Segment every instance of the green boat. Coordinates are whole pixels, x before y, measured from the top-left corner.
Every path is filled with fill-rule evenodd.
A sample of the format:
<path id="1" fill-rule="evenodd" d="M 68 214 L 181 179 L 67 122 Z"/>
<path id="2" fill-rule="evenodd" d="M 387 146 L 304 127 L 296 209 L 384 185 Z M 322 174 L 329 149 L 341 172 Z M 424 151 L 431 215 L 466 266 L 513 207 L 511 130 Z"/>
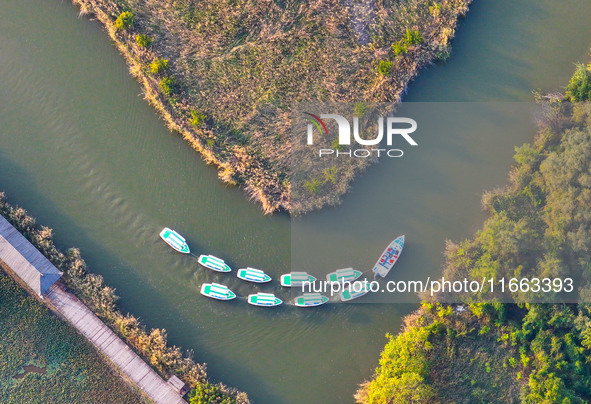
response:
<path id="1" fill-rule="evenodd" d="M 304 293 L 303 295 L 298 297 L 294 299 L 294 305 L 300 307 L 315 307 L 324 304 L 329 301 L 329 298 L 318 293 Z"/>
<path id="2" fill-rule="evenodd" d="M 317 280 L 314 276 L 310 275 L 305 272 L 289 272 L 291 273 L 281 275 L 280 280 L 280 284 L 285 287 L 295 287 L 302 286 L 306 282 L 313 283 Z"/>
<path id="3" fill-rule="evenodd" d="M 370 292 L 370 284 L 367 282 L 363 282 L 359 281 L 352 284 L 351 283 L 351 287 L 346 288 L 339 293 L 340 297 L 343 302 L 349 301 L 360 297 Z"/>
<path id="4" fill-rule="evenodd" d="M 248 304 L 264 307 L 271 307 L 280 305 L 283 303 L 281 299 L 277 298 L 274 294 L 264 293 L 258 292 L 260 293 L 249 295 L 247 300 Z"/>
<path id="5" fill-rule="evenodd" d="M 213 270 L 219 272 L 231 272 L 231 268 L 221 259 L 211 255 L 200 255 L 198 259 L 199 264 L 205 267 Z"/>
<path id="6" fill-rule="evenodd" d="M 187 244 L 185 239 L 179 234 L 175 231 L 165 227 L 160 233 L 160 237 L 170 246 L 177 251 L 183 253 L 190 253 L 190 250 Z"/>
<path id="7" fill-rule="evenodd" d="M 236 294 L 224 285 L 219 284 L 215 283 L 204 283 L 202 285 L 200 293 L 205 296 L 218 300 L 231 300 L 236 298 Z"/>
<path id="8" fill-rule="evenodd" d="M 258 269 L 248 267 L 246 268 L 242 268 L 237 271 L 237 277 L 243 280 L 256 283 L 265 283 L 271 281 L 271 277 L 262 271 Z"/>
<path id="9" fill-rule="evenodd" d="M 344 269 L 340 269 L 328 274 L 326 278 L 328 283 L 348 282 L 352 282 L 359 278 L 362 274 L 362 272 L 351 268 L 346 268 Z"/>

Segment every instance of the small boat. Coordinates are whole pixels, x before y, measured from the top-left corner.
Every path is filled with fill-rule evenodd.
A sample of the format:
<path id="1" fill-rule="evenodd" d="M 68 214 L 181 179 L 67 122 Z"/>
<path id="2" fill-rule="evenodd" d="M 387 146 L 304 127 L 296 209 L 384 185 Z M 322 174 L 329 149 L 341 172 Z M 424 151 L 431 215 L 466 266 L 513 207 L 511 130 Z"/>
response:
<path id="1" fill-rule="evenodd" d="M 341 282 L 352 282 L 359 278 L 363 273 L 352 268 L 346 268 L 344 269 L 339 269 L 334 272 L 327 274 L 326 278 L 328 283 Z"/>
<path id="2" fill-rule="evenodd" d="M 221 259 L 211 255 L 200 255 L 198 258 L 198 262 L 203 266 L 218 272 L 231 272 L 231 268 Z"/>
<path id="3" fill-rule="evenodd" d="M 265 283 L 271 281 L 271 277 L 263 272 L 263 271 L 258 269 L 247 267 L 248 268 L 239 269 L 237 273 L 237 277 L 243 280 L 256 283 Z"/>
<path id="4" fill-rule="evenodd" d="M 315 277 L 304 272 L 289 272 L 291 273 L 281 275 L 280 280 L 280 284 L 285 287 L 293 287 L 302 286 L 306 282 L 312 283 L 316 281 Z"/>
<path id="5" fill-rule="evenodd" d="M 229 288 L 224 285 L 219 284 L 215 283 L 206 283 L 202 284 L 200 293 L 204 296 L 219 300 L 231 300 L 236 298 L 236 294 L 232 292 Z"/>
<path id="6" fill-rule="evenodd" d="M 295 298 L 294 301 L 294 305 L 300 307 L 314 307 L 319 306 L 328 302 L 329 298 L 318 293 L 304 293 L 303 295 Z"/>
<path id="7" fill-rule="evenodd" d="M 360 297 L 370 292 L 370 284 L 367 282 L 354 282 L 350 287 L 346 288 L 338 294 L 340 295 L 341 301 L 346 302 Z"/>
<path id="8" fill-rule="evenodd" d="M 179 234 L 175 231 L 165 227 L 160 233 L 160 237 L 170 246 L 177 251 L 183 253 L 190 253 L 190 250 L 187 244 L 185 239 Z"/>
<path id="9" fill-rule="evenodd" d="M 247 300 L 248 304 L 265 307 L 269 307 L 281 305 L 283 303 L 281 299 L 277 298 L 274 294 L 264 293 L 258 292 L 260 293 L 249 295 Z"/>
<path id="10" fill-rule="evenodd" d="M 390 243 L 386 248 L 372 269 L 374 273 L 374 278 L 380 277 L 385 278 L 394 265 L 397 261 L 404 246 L 405 238 L 404 234 L 397 238 Z"/>

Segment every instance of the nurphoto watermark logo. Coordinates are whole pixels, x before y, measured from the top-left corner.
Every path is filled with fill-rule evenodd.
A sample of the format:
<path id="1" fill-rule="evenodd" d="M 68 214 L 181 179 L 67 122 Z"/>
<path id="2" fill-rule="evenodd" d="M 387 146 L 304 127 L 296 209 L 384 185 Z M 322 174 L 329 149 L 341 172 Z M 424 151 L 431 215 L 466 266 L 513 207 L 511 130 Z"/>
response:
<path id="1" fill-rule="evenodd" d="M 315 134 L 331 139 L 326 121 L 328 118 L 338 125 L 338 136 L 330 143 L 330 147 L 324 147 L 326 143 L 314 151 L 318 157 L 326 156 L 367 158 L 372 156 L 377 157 L 385 156 L 390 157 L 401 157 L 405 154 L 401 148 L 392 148 L 395 138 L 400 137 L 411 146 L 419 146 L 411 134 L 417 130 L 417 122 L 413 119 L 405 117 L 387 117 L 379 116 L 373 121 L 367 121 L 373 117 L 369 113 L 364 126 L 367 130 L 371 129 L 378 133 L 372 138 L 363 137 L 360 128 L 360 116 L 353 116 L 352 123 L 342 115 L 332 113 L 328 114 L 315 114 L 308 112 L 303 112 L 304 118 L 308 121 L 307 128 L 307 145 L 311 146 L 315 145 Z M 387 147 L 379 147 L 385 137 Z M 351 147 L 353 141 L 358 147 Z"/>

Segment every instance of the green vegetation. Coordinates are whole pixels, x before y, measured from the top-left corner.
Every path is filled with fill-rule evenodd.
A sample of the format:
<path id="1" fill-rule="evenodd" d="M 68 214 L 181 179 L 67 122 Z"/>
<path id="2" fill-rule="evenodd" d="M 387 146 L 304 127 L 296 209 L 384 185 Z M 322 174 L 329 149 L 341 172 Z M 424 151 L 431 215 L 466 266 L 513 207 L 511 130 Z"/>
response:
<path id="1" fill-rule="evenodd" d="M 388 336 L 389 340 L 381 355 L 380 364 L 372 381 L 364 383 L 356 395 L 357 403 L 461 403 L 488 402 L 507 403 L 512 402 L 533 403 L 585 403 L 591 399 L 591 369 L 588 337 L 591 333 L 591 312 L 588 306 L 550 305 L 476 304 L 468 306 L 456 306 L 452 313 L 443 317 L 437 314 L 449 307 L 438 303 L 424 303 L 420 310 L 407 318 L 403 332 L 396 337 Z"/>
<path id="2" fill-rule="evenodd" d="M 136 43 L 140 46 L 146 48 L 150 46 L 153 42 L 153 39 L 147 35 L 143 34 L 137 34 L 136 37 Z"/>
<path id="3" fill-rule="evenodd" d="M 322 181 L 318 179 L 316 179 L 307 181 L 306 182 L 304 186 L 310 192 L 310 194 L 315 195 L 323 184 L 323 181 Z"/>
<path id="4" fill-rule="evenodd" d="M 414 46 L 418 45 L 424 40 L 419 30 L 406 29 L 406 33 L 404 38 L 396 42 L 391 45 L 395 57 L 396 56 L 403 55 L 408 53 L 410 48 Z"/>
<path id="5" fill-rule="evenodd" d="M 390 76 L 392 72 L 392 62 L 385 60 L 381 60 L 378 64 L 378 71 L 381 75 L 386 76 Z"/>
<path id="6" fill-rule="evenodd" d="M 106 363 L 89 343 L 72 328 L 51 314 L 45 306 L 34 298 L 29 296 L 10 278 L 0 271 L 0 351 L 0 402 L 5 404 L 40 403 L 138 403 L 145 402 L 143 396 L 129 385 Z M 23 377 L 15 380 L 14 376 L 24 373 L 23 366 L 34 365 L 45 370 L 46 373 L 28 373 Z"/>
<path id="7" fill-rule="evenodd" d="M 205 366 L 194 362 L 190 353 L 184 355 L 180 348 L 168 345 L 166 329 L 154 329 L 147 331 L 137 318 L 130 314 L 124 314 L 119 311 L 116 304 L 117 297 L 113 289 L 105 285 L 102 276 L 90 273 L 78 249 L 71 248 L 64 254 L 56 248 L 52 240 L 52 230 L 46 227 L 37 227 L 33 218 L 27 215 L 26 211 L 19 207 L 14 207 L 7 203 L 4 194 L 0 192 L 0 214 L 10 222 L 58 268 L 63 272 L 62 280 L 87 306 L 151 364 L 153 368 L 166 378 L 173 374 L 177 375 L 193 389 L 211 389 L 214 385 L 208 382 Z M 215 389 L 221 394 L 234 400 L 238 404 L 245 404 L 249 402 L 246 394 L 233 390 L 219 383 Z M 0 300 L 0 310 L 4 302 Z"/>
<path id="8" fill-rule="evenodd" d="M 155 58 L 150 64 L 149 66 L 150 70 L 153 74 L 160 74 L 164 72 L 168 69 L 168 61 L 167 59 L 159 58 Z"/>
<path id="9" fill-rule="evenodd" d="M 115 21 L 115 25 L 117 29 L 122 30 L 127 30 L 133 27 L 134 25 L 134 17 L 132 13 L 128 11 L 124 11 L 119 15 Z"/>
<path id="10" fill-rule="evenodd" d="M 190 122 L 192 126 L 197 127 L 201 126 L 204 122 L 206 117 L 205 114 L 199 112 L 195 110 L 191 110 L 190 113 L 191 113 L 191 117 Z"/>
<path id="11" fill-rule="evenodd" d="M 159 83 L 159 86 L 163 94 L 167 96 L 170 96 L 174 90 L 175 83 L 173 78 L 168 76 L 164 76 Z"/>
<path id="12" fill-rule="evenodd" d="M 419 44 L 423 41 L 423 38 L 419 30 L 407 29 L 406 32 L 405 39 L 404 39 L 406 43 L 410 46 L 418 45 Z"/>
<path id="13" fill-rule="evenodd" d="M 200 385 L 194 390 L 189 394 L 190 400 L 190 404 L 235 404 L 236 400 L 224 394 L 219 385 Z"/>
<path id="14" fill-rule="evenodd" d="M 582 64 L 578 64 L 575 73 L 566 88 L 566 94 L 567 98 L 574 102 L 587 101 L 591 101 L 591 64 L 586 66 Z"/>
<path id="15" fill-rule="evenodd" d="M 183 0 L 160 2 L 158 6 L 139 0 L 74 0 L 84 12 L 93 14 L 109 28 L 109 33 L 144 87 L 147 98 L 165 118 L 171 129 L 179 132 L 201 153 L 206 161 L 216 165 L 223 181 L 242 186 L 268 213 L 281 210 L 296 214 L 339 202 L 353 178 L 373 161 L 358 159 L 340 159 L 336 182 L 312 194 L 306 190 L 305 184 L 322 175 L 324 165 L 304 175 L 292 177 L 289 163 L 292 159 L 291 108 L 297 102 L 398 102 L 408 82 L 414 78 L 420 69 L 447 52 L 459 16 L 466 12 L 470 0 L 451 0 L 435 3 L 431 0 L 388 0 L 369 2 L 363 16 L 348 2 L 321 0 L 311 3 L 298 0 L 283 2 L 247 0 L 237 3 L 233 0 Z M 155 58 L 169 60 L 166 77 L 174 82 L 174 86 L 162 78 L 163 71 L 158 68 L 156 78 L 148 73 Z M 391 44 L 402 37 L 408 49 L 404 58 L 392 58 Z M 197 110 L 208 119 L 195 126 L 190 110 Z M 137 35 L 145 35 L 154 40 L 150 47 L 141 46 Z"/>
<path id="16" fill-rule="evenodd" d="M 572 304 L 480 303 L 448 305 L 438 302 L 449 301 L 449 296 L 440 293 L 432 302 L 424 302 L 419 310 L 406 318 L 404 329 L 397 337 L 389 336 L 373 380 L 364 383 L 355 395 L 358 403 L 463 403 L 486 402 L 557 403 L 585 403 L 591 401 L 591 305 L 587 303 Z M 568 104 L 550 96 L 544 106 L 544 122 L 534 143 L 517 148 L 509 186 L 483 195 L 483 205 L 491 215 L 474 238 L 457 244 L 448 243 L 445 279 L 495 277 L 573 277 L 581 301 L 588 302 L 591 297 L 591 233 L 591 105 L 583 103 Z M 577 89 L 583 88 L 587 75 L 579 66 L 567 90 L 569 99 L 587 100 Z M 556 294 L 551 297 L 559 302 L 562 295 Z M 528 297 L 522 293 L 516 300 Z"/>
<path id="17" fill-rule="evenodd" d="M 408 47 L 406 43 L 402 40 L 401 40 L 393 44 L 392 45 L 392 49 L 395 56 L 397 56 L 408 53 Z"/>

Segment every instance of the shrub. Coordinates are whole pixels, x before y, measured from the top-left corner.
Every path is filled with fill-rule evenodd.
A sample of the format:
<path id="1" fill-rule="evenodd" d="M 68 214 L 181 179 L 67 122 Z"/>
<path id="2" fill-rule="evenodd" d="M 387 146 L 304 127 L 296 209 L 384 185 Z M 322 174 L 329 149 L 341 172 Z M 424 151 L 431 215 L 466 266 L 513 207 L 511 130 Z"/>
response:
<path id="1" fill-rule="evenodd" d="M 378 67 L 378 71 L 380 75 L 385 76 L 390 76 L 391 72 L 392 63 L 391 62 L 386 60 L 386 61 L 383 60 L 379 62 Z"/>
<path id="2" fill-rule="evenodd" d="M 317 193 L 320 188 L 323 184 L 322 180 L 317 179 L 313 179 L 315 180 L 306 181 L 304 185 L 307 190 L 313 195 Z"/>
<path id="3" fill-rule="evenodd" d="M 391 45 L 395 56 L 401 55 L 402 54 L 406 54 L 408 51 L 408 47 L 406 43 L 402 40 L 399 41 Z"/>
<path id="4" fill-rule="evenodd" d="M 133 27 L 134 21 L 134 17 L 132 13 L 128 11 L 123 11 L 117 18 L 115 22 L 116 28 L 120 30 L 126 30 Z"/>
<path id="5" fill-rule="evenodd" d="M 140 46 L 146 48 L 150 46 L 153 42 L 153 39 L 147 35 L 143 34 L 137 34 L 136 37 L 136 43 Z"/>
<path id="6" fill-rule="evenodd" d="M 191 110 L 191 117 L 190 121 L 191 125 L 195 127 L 199 127 L 204 121 L 206 117 L 206 115 L 195 110 Z"/>
<path id="7" fill-rule="evenodd" d="M 167 59 L 159 58 L 155 58 L 150 64 L 149 66 L 150 70 L 153 74 L 158 74 L 162 73 L 168 69 L 168 61 Z"/>
<path id="8" fill-rule="evenodd" d="M 219 385 L 214 385 L 209 383 L 199 384 L 196 389 L 192 390 L 190 394 L 190 404 L 235 404 L 236 400 L 231 397 L 228 397 L 227 395 Z"/>
<path id="9" fill-rule="evenodd" d="M 432 6 L 429 7 L 429 10 L 432 16 L 436 17 L 440 15 L 441 9 L 441 3 L 435 2 L 434 2 Z"/>
<path id="10" fill-rule="evenodd" d="M 325 177 L 324 179 L 324 183 L 331 182 L 332 184 L 336 184 L 336 176 L 338 172 L 338 168 L 336 166 L 332 166 L 328 168 L 326 168 L 323 172 Z"/>
<path id="11" fill-rule="evenodd" d="M 167 77 L 163 77 L 159 84 L 160 87 L 162 91 L 165 95 L 169 95 L 173 92 L 174 86 L 174 81 L 171 77 L 165 76 Z"/>
<path id="12" fill-rule="evenodd" d="M 587 67 L 582 64 L 578 64 L 575 72 L 566 88 L 566 97 L 574 102 L 585 101 L 591 100 L 591 65 L 587 66 Z"/>
<path id="13" fill-rule="evenodd" d="M 409 45 L 417 45 L 421 43 L 423 39 L 421 33 L 417 30 L 407 29 L 406 32 L 405 38 L 405 42 Z"/>
<path id="14" fill-rule="evenodd" d="M 370 111 L 371 108 L 367 104 L 362 102 L 359 102 L 354 105 L 354 112 L 355 116 L 359 117 L 363 117 L 366 113 Z"/>

